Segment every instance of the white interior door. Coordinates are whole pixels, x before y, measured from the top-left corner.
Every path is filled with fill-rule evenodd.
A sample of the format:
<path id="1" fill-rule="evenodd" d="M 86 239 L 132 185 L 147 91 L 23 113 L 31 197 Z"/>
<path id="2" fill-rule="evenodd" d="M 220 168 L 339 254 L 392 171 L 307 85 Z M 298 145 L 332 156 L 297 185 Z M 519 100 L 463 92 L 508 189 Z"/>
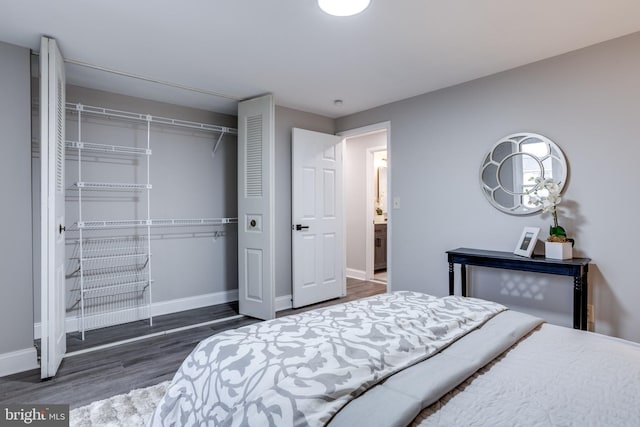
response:
<path id="1" fill-rule="evenodd" d="M 55 375 L 66 351 L 65 318 L 65 209 L 64 160 L 65 138 L 65 76 L 63 59 L 54 39 L 43 37 L 41 41 L 40 58 L 40 109 L 41 131 L 40 143 L 41 155 L 41 336 L 41 378 L 48 378 Z"/>
<path id="2" fill-rule="evenodd" d="M 292 144 L 292 247 L 293 307 L 299 307 L 342 296 L 345 292 L 343 213 L 342 172 L 343 168 L 342 137 L 294 128 Z"/>
<path id="3" fill-rule="evenodd" d="M 274 103 L 271 94 L 257 98 L 240 102 L 238 108 L 238 268 L 239 290 L 239 310 L 241 314 L 263 319 L 272 319 L 275 315 L 274 224 Z"/>

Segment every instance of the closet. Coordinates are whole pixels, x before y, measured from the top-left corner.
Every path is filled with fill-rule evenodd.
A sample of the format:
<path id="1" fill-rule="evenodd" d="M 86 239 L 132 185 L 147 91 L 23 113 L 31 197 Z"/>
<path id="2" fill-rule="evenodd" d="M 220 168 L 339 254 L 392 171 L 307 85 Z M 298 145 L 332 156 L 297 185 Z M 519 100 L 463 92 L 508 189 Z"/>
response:
<path id="1" fill-rule="evenodd" d="M 80 331 L 83 341 L 88 330 L 144 319 L 153 325 L 153 315 L 173 312 L 237 298 L 236 261 L 236 234 L 235 128 L 155 114 L 143 110 L 131 111 L 100 105 L 89 105 L 74 100 L 66 105 L 66 148 L 67 306 L 68 329 Z M 94 101 L 116 99 L 119 106 L 127 97 L 96 92 L 82 88 L 74 98 Z M 139 100 L 137 108 L 166 109 L 166 104 L 156 106 L 153 101 Z M 189 113 L 187 108 L 173 106 L 183 116 Z"/>

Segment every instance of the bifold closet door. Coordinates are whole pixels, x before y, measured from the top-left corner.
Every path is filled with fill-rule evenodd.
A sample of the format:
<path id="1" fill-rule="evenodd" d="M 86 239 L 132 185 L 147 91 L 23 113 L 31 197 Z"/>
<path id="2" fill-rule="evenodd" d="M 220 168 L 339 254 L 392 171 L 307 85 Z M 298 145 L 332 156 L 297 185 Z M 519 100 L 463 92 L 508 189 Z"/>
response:
<path id="1" fill-rule="evenodd" d="M 241 314 L 262 319 L 270 319 L 275 317 L 274 219 L 274 102 L 271 94 L 239 103 L 238 110 L 238 256 L 239 310 Z"/>
<path id="2" fill-rule="evenodd" d="M 64 172 L 65 148 L 65 75 L 63 59 L 55 39 L 44 37 L 41 39 L 40 62 L 40 116 L 41 124 L 40 147 L 41 175 L 41 237 L 40 241 L 41 251 L 41 378 L 54 377 L 66 351 L 65 316 L 65 195 Z"/>

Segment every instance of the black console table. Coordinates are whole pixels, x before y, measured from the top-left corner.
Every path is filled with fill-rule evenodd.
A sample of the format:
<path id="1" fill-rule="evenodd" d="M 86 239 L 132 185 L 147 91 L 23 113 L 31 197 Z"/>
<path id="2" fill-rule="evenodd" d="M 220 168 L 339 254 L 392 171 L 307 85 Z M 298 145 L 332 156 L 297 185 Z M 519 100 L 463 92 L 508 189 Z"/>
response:
<path id="1" fill-rule="evenodd" d="M 590 258 L 575 258 L 567 260 L 550 259 L 535 255 L 531 258 L 522 257 L 508 252 L 463 248 L 453 250 L 447 250 L 449 266 L 449 294 L 454 296 L 454 264 L 461 264 L 461 274 L 462 296 L 467 296 L 467 288 L 466 265 L 542 273 L 566 276 L 574 277 L 573 302 L 573 328 L 587 330 L 587 304 L 588 286 L 587 275 Z"/>

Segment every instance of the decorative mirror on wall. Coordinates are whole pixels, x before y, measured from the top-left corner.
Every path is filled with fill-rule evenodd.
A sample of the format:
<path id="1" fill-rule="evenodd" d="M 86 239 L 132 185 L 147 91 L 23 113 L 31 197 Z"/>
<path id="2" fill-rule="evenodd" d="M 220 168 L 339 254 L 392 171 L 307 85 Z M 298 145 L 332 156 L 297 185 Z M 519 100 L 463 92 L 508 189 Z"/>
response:
<path id="1" fill-rule="evenodd" d="M 553 142 L 544 136 L 533 133 L 517 133 L 505 137 L 498 141 L 485 156 L 480 171 L 480 181 L 483 193 L 492 205 L 503 212 L 516 215 L 524 215 L 539 212 L 543 207 L 532 204 L 527 191 L 533 189 L 535 184 L 533 178 L 540 177 L 546 179 L 551 178 L 559 184 L 561 190 L 565 183 L 567 174 L 567 166 L 565 157 L 559 147 Z"/>

